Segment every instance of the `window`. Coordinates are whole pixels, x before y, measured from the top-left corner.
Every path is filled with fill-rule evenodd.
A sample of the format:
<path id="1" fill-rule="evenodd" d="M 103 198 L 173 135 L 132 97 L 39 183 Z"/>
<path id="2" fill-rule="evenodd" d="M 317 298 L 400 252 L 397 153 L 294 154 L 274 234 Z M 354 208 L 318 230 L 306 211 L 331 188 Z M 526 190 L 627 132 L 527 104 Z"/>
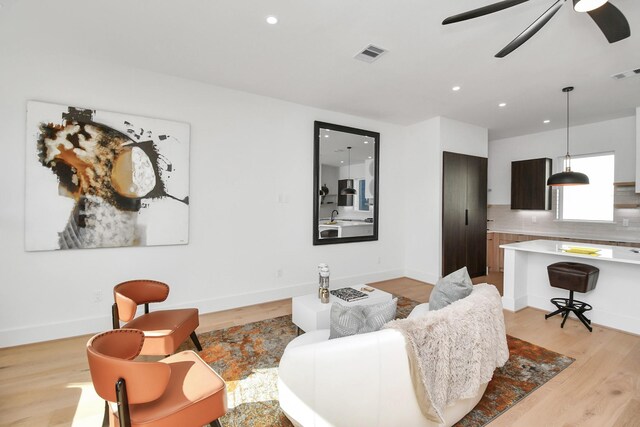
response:
<path id="1" fill-rule="evenodd" d="M 370 206 L 369 199 L 366 198 L 366 181 L 363 179 L 356 179 L 357 191 L 357 201 L 354 197 L 354 206 L 356 206 L 356 209 L 360 211 L 370 211 Z"/>
<path id="2" fill-rule="evenodd" d="M 613 221 L 614 189 L 614 174 L 615 158 L 613 153 L 598 154 L 572 157 L 571 162 L 571 170 L 584 173 L 589 177 L 590 185 L 566 186 L 558 190 L 557 195 L 558 206 L 557 219 L 564 220 L 593 221 Z M 564 159 L 559 162 L 563 164 Z"/>

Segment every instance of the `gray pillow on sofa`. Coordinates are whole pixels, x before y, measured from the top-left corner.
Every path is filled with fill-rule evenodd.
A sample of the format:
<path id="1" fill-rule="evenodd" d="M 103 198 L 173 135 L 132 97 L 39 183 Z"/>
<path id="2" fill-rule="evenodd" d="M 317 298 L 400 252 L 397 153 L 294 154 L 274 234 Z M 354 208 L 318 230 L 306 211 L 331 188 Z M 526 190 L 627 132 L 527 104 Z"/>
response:
<path id="1" fill-rule="evenodd" d="M 386 323 L 394 319 L 396 314 L 397 302 L 397 297 L 390 301 L 378 304 L 370 305 L 366 305 L 344 306 L 339 303 L 333 303 L 331 308 L 330 317 L 330 334 L 329 339 L 338 338 L 358 334 L 376 331 L 380 329 Z"/>
<path id="2" fill-rule="evenodd" d="M 468 274 L 466 266 L 444 277 L 439 279 L 430 295 L 429 304 L 429 311 L 437 310 L 445 307 L 458 300 L 466 297 L 471 294 L 473 287 L 472 282 Z"/>

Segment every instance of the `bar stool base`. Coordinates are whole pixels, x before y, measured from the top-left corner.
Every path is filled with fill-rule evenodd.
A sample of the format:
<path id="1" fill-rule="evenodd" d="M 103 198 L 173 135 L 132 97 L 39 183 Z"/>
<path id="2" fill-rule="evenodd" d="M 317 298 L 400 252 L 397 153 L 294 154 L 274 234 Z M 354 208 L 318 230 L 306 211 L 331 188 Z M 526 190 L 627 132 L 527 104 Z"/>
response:
<path id="1" fill-rule="evenodd" d="M 554 298 L 550 300 L 558 309 L 545 315 L 545 320 L 558 314 L 562 314 L 563 319 L 561 326 L 562 329 L 570 313 L 573 312 L 576 316 L 590 332 L 592 332 L 591 321 L 584 314 L 584 312 L 591 310 L 592 306 L 584 302 L 573 299 L 573 291 L 570 291 L 570 298 Z"/>

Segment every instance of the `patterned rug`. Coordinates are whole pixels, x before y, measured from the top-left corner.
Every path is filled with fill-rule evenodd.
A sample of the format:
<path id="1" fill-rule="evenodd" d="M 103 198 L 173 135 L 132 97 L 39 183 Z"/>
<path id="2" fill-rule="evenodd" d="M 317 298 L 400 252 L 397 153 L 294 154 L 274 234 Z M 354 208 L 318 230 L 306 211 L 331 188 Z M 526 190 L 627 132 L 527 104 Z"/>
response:
<path id="1" fill-rule="evenodd" d="M 285 347 L 296 335 L 296 328 L 289 315 L 275 318 L 198 335 L 204 350 L 198 354 L 227 381 L 229 411 L 221 420 L 225 427 L 269 427 L 274 426 L 289 427 L 293 426 L 279 408 L 277 386 L 277 367 Z M 510 358 L 504 367 L 497 369 L 483 397 L 476 407 L 455 426 L 476 427 L 485 425 L 552 378 L 575 360 L 513 337 L 507 336 Z M 398 318 L 405 318 L 418 302 L 399 296 L 398 307 Z M 189 340 L 183 348 L 193 348 Z"/>

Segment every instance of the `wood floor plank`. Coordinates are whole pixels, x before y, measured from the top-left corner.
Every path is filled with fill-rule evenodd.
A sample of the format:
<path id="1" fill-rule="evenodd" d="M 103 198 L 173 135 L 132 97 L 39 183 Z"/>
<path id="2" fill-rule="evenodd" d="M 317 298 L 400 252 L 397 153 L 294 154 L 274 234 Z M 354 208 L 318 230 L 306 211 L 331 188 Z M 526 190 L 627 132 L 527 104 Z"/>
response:
<path id="1" fill-rule="evenodd" d="M 622 408 L 623 410 L 619 417 L 615 420 L 614 427 L 637 427 L 639 423 L 638 414 L 640 414 L 640 399 L 632 399 Z"/>
<path id="2" fill-rule="evenodd" d="M 544 320 L 544 311 L 528 308 L 515 313 L 504 311 L 508 334 L 577 359 L 572 365 L 491 423 L 489 427 L 508 426 L 550 426 L 623 427 L 638 426 L 640 417 L 640 337 L 598 326 L 590 333 L 577 321 L 569 320 L 562 330 L 557 319 Z M 0 349 L 0 426 L 90 426 L 101 425 L 103 402 L 94 392 L 90 379 L 85 350 L 89 335 L 10 348 Z M 201 315 L 198 333 L 291 314 L 291 300 L 287 299 L 237 309 Z M 422 302 L 427 302 L 433 286 L 406 277 L 370 284 L 375 287 Z M 474 283 L 493 282 L 501 289 L 501 278 L 493 276 L 474 279 Z"/>

